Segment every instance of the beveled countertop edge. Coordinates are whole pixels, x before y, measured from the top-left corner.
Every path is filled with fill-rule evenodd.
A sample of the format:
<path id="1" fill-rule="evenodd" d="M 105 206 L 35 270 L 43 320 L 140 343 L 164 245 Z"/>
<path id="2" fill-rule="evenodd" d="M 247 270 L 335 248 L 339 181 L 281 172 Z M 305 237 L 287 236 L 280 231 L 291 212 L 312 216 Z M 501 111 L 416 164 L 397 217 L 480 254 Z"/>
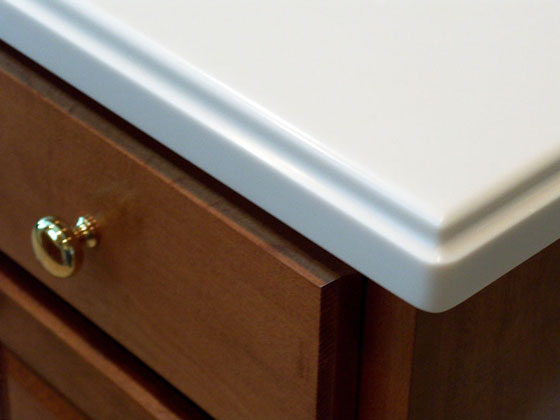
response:
<path id="1" fill-rule="evenodd" d="M 378 184 L 373 183 L 342 161 L 321 148 L 294 129 L 168 52 L 83 2 L 60 0 L 45 3 L 34 0 L 11 1 L 1 0 L 0 5 L 0 35 L 2 39 L 249 199 L 414 306 L 433 312 L 443 311 L 461 302 L 559 237 L 560 227 L 549 223 L 553 213 L 560 210 L 559 178 L 556 170 L 530 185 L 513 200 L 468 223 L 448 238 L 442 237 L 443 224 L 429 215 L 416 212 Z M 519 245 L 512 251 L 509 245 L 514 237 Z"/>

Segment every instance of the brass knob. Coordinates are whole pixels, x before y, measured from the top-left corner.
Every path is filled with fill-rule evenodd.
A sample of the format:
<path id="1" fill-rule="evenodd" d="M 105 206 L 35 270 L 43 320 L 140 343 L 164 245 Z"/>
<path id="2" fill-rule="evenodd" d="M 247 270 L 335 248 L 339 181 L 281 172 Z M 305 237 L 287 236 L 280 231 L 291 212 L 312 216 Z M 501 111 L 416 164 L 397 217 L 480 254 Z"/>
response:
<path id="1" fill-rule="evenodd" d="M 96 221 L 90 216 L 83 216 L 78 218 L 73 228 L 59 218 L 52 216 L 47 216 L 38 220 L 32 230 L 31 239 L 34 254 L 41 264 L 48 272 L 54 276 L 62 278 L 70 277 L 78 271 L 83 261 L 82 241 L 89 248 L 95 247 L 98 241 L 96 233 Z"/>

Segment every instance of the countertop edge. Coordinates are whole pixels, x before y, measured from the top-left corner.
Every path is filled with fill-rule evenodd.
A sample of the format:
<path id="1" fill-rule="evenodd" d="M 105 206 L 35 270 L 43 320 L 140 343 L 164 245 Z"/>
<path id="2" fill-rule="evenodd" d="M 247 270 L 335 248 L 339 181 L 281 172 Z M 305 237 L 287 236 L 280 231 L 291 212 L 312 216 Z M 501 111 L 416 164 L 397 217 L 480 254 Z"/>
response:
<path id="1" fill-rule="evenodd" d="M 4 1 L 0 2 L 0 35 L 2 39 L 232 188 L 414 306 L 433 312 L 440 312 L 458 304 L 506 272 L 560 237 L 560 226 L 551 222 L 553 213 L 560 211 L 560 178 L 553 170 L 550 175 L 538 177 L 513 199 L 472 220 L 448 237 L 442 237 L 443 225 L 427 215 L 415 214 L 340 161 L 326 153 L 292 129 L 205 75 L 126 28 L 101 13 L 61 0 L 42 4 L 34 0 Z M 513 239 L 518 245 L 513 252 L 510 246 Z M 182 137 L 185 132 L 191 133 L 189 140 Z"/>

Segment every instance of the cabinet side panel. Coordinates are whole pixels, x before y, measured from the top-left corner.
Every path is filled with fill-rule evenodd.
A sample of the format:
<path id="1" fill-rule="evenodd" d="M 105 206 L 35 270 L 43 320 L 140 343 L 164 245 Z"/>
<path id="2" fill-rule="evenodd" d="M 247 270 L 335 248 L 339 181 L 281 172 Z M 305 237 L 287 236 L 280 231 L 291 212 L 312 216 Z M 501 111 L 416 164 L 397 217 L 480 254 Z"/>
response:
<path id="1" fill-rule="evenodd" d="M 411 420 L 433 419 L 523 420 L 544 420 L 560 418 L 560 240 L 506 275 L 484 290 L 456 308 L 441 314 L 418 313 L 413 376 L 411 395 Z"/>

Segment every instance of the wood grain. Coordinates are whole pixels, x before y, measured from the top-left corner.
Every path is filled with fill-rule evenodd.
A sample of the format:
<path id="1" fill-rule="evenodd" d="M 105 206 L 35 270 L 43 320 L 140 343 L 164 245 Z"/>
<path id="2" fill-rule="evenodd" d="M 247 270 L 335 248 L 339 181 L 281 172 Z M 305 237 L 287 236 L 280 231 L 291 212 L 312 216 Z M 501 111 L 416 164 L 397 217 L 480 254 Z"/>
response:
<path id="1" fill-rule="evenodd" d="M 410 419 L 419 420 L 427 419 L 530 420 L 560 419 L 560 240 L 553 244 L 456 308 L 441 314 L 417 313 L 413 377 L 410 398 L 411 412 Z"/>
<path id="2" fill-rule="evenodd" d="M 155 420 L 201 420 L 209 418 L 199 409 L 164 382 L 65 303 L 0 253 L 0 342 L 13 353 L 75 406 L 92 419 L 113 419 L 117 418 Z M 20 372 L 21 365 L 9 357 L 3 365 L 4 376 L 13 378 L 33 394 L 34 381 L 26 382 L 26 376 Z M 44 397 L 36 394 L 36 400 Z"/>
<path id="3" fill-rule="evenodd" d="M 445 420 L 466 419 L 489 420 L 548 420 L 560 418 L 560 247 L 559 240 L 462 304 L 444 313 L 434 314 L 418 311 L 372 283 L 368 284 L 361 378 L 360 407 L 360 419 L 393 420 Z"/>
<path id="4" fill-rule="evenodd" d="M 10 416 L 8 410 L 8 384 L 6 370 L 6 361 L 4 355 L 4 348 L 0 342 L 0 419 L 5 420 L 10 420 Z"/>
<path id="5" fill-rule="evenodd" d="M 35 373 L 12 353 L 4 348 L 0 347 L 0 356 L 4 362 L 7 387 L 7 410 L 11 415 L 5 419 L 22 420 L 88 420 L 82 413 Z"/>
<path id="6" fill-rule="evenodd" d="M 416 309 L 372 282 L 368 282 L 365 308 L 364 331 L 361 372 L 361 389 L 359 407 L 359 418 L 365 420 L 407 420 L 409 412 L 409 392 L 411 384 L 412 366 L 414 351 L 414 338 L 416 323 Z"/>
<path id="7" fill-rule="evenodd" d="M 360 300 L 363 280 L 345 265 L 226 188 L 162 148 L 150 138 L 4 47 L 2 66 L 19 80 L 4 72 L 0 77 L 0 195 L 0 248 L 16 260 L 214 416 L 224 419 L 273 418 L 334 418 L 339 407 L 355 407 L 355 384 L 343 392 L 333 392 L 343 375 L 357 372 Z M 52 213 L 71 221 L 84 212 L 95 214 L 102 221 L 100 246 L 87 254 L 83 269 L 75 278 L 64 280 L 49 278 L 33 258 L 28 238 L 30 226 L 40 217 Z M 345 294 L 357 296 L 357 305 L 342 304 Z M 354 324 L 325 334 L 331 327 L 340 325 L 343 318 Z M 343 341 L 338 339 L 349 331 L 357 336 Z"/>
<path id="8" fill-rule="evenodd" d="M 361 344 L 363 304 L 363 293 L 367 280 L 358 276 L 347 277 L 344 281 L 332 282 L 322 289 L 322 295 L 320 341 L 320 351 L 319 387 L 317 405 L 317 418 L 345 419 L 356 417 L 357 398 L 359 387 L 359 351 Z"/>

